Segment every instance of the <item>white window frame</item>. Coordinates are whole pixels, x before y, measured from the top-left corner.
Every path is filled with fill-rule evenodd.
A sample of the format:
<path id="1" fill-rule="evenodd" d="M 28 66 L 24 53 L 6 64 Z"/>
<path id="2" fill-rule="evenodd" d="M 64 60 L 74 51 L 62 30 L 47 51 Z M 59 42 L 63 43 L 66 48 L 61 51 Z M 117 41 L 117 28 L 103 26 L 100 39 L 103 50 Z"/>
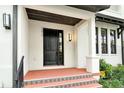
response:
<path id="1" fill-rule="evenodd" d="M 105 23 L 105 25 L 99 25 L 101 26 L 97 25 L 96 26 L 98 29 L 98 43 L 99 41 L 98 46 L 99 50 L 98 48 L 99 53 L 98 54 L 96 53 L 97 56 L 116 56 L 118 54 L 117 45 L 117 30 L 115 26 L 115 28 L 111 28 L 113 27 L 111 26 L 106 25 L 109 23 Z M 107 54 L 103 54 L 101 48 L 102 47 L 101 44 L 102 43 L 101 36 L 101 28 L 106 28 L 107 30 L 107 43 L 108 53 Z M 111 45 L 110 34 L 110 30 L 115 30 L 116 36 L 116 53 L 114 54 L 111 53 Z M 104 23 L 103 22 L 103 24 L 104 24 Z"/>

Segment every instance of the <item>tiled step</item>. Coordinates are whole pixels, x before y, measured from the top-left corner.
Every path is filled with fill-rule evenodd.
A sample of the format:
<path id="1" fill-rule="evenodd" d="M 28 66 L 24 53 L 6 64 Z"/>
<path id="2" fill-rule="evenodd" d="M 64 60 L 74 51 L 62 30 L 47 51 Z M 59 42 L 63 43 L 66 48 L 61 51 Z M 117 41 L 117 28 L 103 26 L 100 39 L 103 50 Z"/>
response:
<path id="1" fill-rule="evenodd" d="M 54 82 L 50 83 L 52 82 L 46 83 L 34 84 L 30 84 L 23 86 L 26 88 L 66 88 L 79 87 L 77 86 L 82 87 L 80 86 L 84 87 L 83 86 L 85 87 L 85 85 L 89 85 L 90 87 L 90 84 L 97 84 L 97 80 L 93 78 L 79 78 L 81 79 L 67 80 Z"/>
<path id="2" fill-rule="evenodd" d="M 101 85 L 97 83 L 93 84 L 91 84 L 78 86 L 72 87 L 70 88 L 102 88 L 102 85 Z"/>
<path id="3" fill-rule="evenodd" d="M 81 74 L 66 76 L 57 77 L 53 77 L 49 78 L 51 77 L 47 78 L 34 79 L 30 80 L 25 80 L 24 83 L 25 87 L 26 85 L 37 84 L 46 83 L 59 82 L 69 80 L 74 80 L 86 78 L 91 78 L 93 76 L 92 73 L 83 73 L 85 74 Z"/>

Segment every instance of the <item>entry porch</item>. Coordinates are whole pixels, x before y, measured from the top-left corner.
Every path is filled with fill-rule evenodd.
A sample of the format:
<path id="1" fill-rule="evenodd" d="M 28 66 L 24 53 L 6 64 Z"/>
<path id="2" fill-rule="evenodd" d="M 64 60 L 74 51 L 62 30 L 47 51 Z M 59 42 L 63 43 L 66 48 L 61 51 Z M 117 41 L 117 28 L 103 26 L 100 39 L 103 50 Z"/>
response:
<path id="1" fill-rule="evenodd" d="M 74 78 L 76 78 L 78 74 L 90 73 L 91 78 L 94 80 L 90 83 L 96 83 L 96 79 L 94 79 L 92 75 L 95 73 L 99 73 L 99 59 L 96 55 L 95 32 L 95 13 L 83 10 L 78 9 L 68 6 L 19 6 L 18 9 L 20 11 L 18 15 L 18 23 L 19 21 L 18 30 L 18 69 L 20 66 L 20 61 L 23 55 L 24 57 L 23 64 L 24 76 L 25 80 L 36 79 L 43 78 L 49 78 L 50 76 L 54 76 L 56 77 L 61 76 L 59 80 L 66 76 L 66 77 L 71 78 L 74 73 Z M 81 77 L 81 82 L 85 85 L 84 80 L 82 82 L 83 77 L 87 76 L 88 75 L 82 76 Z M 69 82 L 68 84 L 66 85 L 71 86 Z M 73 83 L 73 79 L 72 80 L 72 81 L 71 85 Z M 61 87 L 66 87 L 64 86 L 58 86 Z M 91 81 L 88 81 L 88 85 L 89 83 Z M 53 78 L 49 80 L 53 80 Z M 79 84 L 79 82 L 75 84 Z M 46 29 L 48 30 L 43 30 Z"/>

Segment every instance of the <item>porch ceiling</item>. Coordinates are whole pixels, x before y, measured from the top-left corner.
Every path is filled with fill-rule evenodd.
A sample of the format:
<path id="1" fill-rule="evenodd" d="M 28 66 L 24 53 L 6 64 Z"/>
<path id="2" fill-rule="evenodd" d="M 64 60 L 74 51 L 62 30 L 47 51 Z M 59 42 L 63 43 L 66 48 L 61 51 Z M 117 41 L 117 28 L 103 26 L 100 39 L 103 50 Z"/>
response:
<path id="1" fill-rule="evenodd" d="M 37 20 L 42 21 L 50 22 L 63 24 L 70 25 L 74 26 L 76 24 L 82 20 L 82 19 L 70 17 L 69 16 L 65 16 L 57 14 L 46 12 L 32 9 L 26 8 L 26 11 L 29 19 Z"/>

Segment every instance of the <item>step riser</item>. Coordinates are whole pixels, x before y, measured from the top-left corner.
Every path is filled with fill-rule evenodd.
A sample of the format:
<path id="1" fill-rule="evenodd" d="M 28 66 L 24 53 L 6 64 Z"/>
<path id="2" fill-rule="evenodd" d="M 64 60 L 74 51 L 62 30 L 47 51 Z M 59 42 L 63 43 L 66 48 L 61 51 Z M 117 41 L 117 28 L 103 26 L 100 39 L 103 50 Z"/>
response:
<path id="1" fill-rule="evenodd" d="M 89 78 L 93 76 L 92 74 L 84 74 L 86 75 L 73 76 L 64 77 L 54 78 L 42 79 L 36 80 L 26 81 L 25 80 L 24 85 L 33 84 L 46 83 L 59 82 L 67 80 L 72 80 L 84 78 Z"/>
<path id="2" fill-rule="evenodd" d="M 93 81 L 88 81 L 78 82 L 72 83 L 61 85 L 54 86 L 42 87 L 45 88 L 68 88 L 77 86 L 86 85 L 93 84 L 97 83 L 97 80 L 91 80 Z"/>

